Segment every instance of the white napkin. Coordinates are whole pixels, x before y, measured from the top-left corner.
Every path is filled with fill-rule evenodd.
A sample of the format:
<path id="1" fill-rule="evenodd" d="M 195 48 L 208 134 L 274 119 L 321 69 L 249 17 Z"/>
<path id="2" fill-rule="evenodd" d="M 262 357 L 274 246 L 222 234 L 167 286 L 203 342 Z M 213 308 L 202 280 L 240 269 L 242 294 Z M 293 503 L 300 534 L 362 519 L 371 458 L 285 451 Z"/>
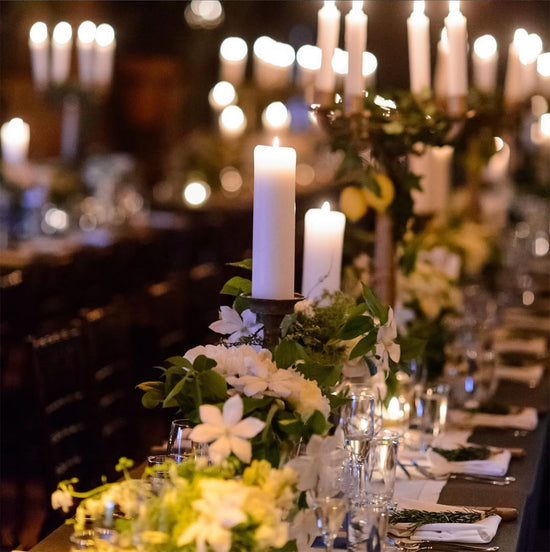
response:
<path id="1" fill-rule="evenodd" d="M 474 543 L 488 543 L 494 538 L 501 520 L 500 516 L 492 515 L 478 522 L 469 524 L 457 523 L 449 523 L 427 524 L 419 527 L 409 538 L 414 541 L 423 540 L 429 540 L 451 542 Z M 471 509 L 461 507 L 435 504 L 407 499 L 398 503 L 398 509 L 417 509 L 436 512 L 441 511 L 471 511 Z M 389 532 L 398 536 L 403 536 L 408 534 L 407 525 L 404 524 L 389 525 Z"/>
<path id="2" fill-rule="evenodd" d="M 505 331 L 496 331 L 493 348 L 496 353 L 508 353 L 512 352 L 517 353 L 524 353 L 534 355 L 542 356 L 546 354 L 547 349 L 546 338 L 538 338 L 520 339 L 507 337 L 509 332 Z"/>
<path id="3" fill-rule="evenodd" d="M 504 312 L 503 319 L 504 325 L 519 329 L 543 331 L 546 332 L 550 332 L 550 318 L 537 316 L 533 316 L 529 311 L 519 308 L 509 308 Z"/>
<path id="4" fill-rule="evenodd" d="M 393 501 L 399 503 L 406 499 L 411 499 L 418 500 L 433 504 L 437 503 L 440 495 L 447 480 L 438 481 L 425 479 L 423 475 L 421 480 L 400 480 L 395 482 Z M 411 475 L 417 470 L 411 469 Z"/>
<path id="5" fill-rule="evenodd" d="M 538 416 L 535 408 L 526 407 L 521 409 L 519 413 L 515 414 L 502 415 L 479 413 L 471 413 L 459 410 L 450 410 L 448 414 L 448 419 L 451 424 L 467 427 L 473 427 L 480 426 L 532 430 L 536 429 L 538 422 Z"/>
<path id="6" fill-rule="evenodd" d="M 432 450 L 428 450 L 428 459 L 431 464 L 431 471 L 437 474 L 452 473 L 474 474 L 483 475 L 504 476 L 508 470 L 511 454 L 508 450 L 492 454 L 487 460 L 453 461 L 449 461 L 439 454 Z M 437 447 L 450 450 L 463 446 L 472 446 L 472 444 L 455 442 L 442 444 L 433 443 Z"/>
<path id="7" fill-rule="evenodd" d="M 526 366 L 496 365 L 496 375 L 500 380 L 504 380 L 527 384 L 531 387 L 537 387 L 541 380 L 544 372 L 544 366 L 541 364 L 532 364 L 534 365 Z"/>

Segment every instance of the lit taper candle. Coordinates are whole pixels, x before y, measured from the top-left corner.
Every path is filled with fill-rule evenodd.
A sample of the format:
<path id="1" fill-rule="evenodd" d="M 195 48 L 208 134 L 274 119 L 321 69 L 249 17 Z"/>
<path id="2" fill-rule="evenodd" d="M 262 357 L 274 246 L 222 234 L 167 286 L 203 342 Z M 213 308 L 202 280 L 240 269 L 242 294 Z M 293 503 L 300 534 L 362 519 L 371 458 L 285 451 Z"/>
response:
<path id="1" fill-rule="evenodd" d="M 20 118 L 13 118 L 8 122 L 3 124 L 0 129 L 0 133 L 2 152 L 2 159 L 7 164 L 16 165 L 24 163 L 27 159 L 30 136 L 30 130 L 29 125 Z"/>
<path id="2" fill-rule="evenodd" d="M 366 50 L 367 38 L 367 30 L 368 20 L 367 16 L 363 11 L 363 0 L 354 0 L 352 3 L 352 8 L 345 18 L 345 40 L 346 50 L 348 54 L 348 71 L 345 80 L 345 85 L 344 90 L 346 99 L 361 96 L 363 89 L 363 54 Z"/>
<path id="3" fill-rule="evenodd" d="M 70 71 L 72 43 L 72 29 L 69 23 L 65 22 L 59 22 L 54 28 L 53 32 L 52 49 L 52 54 L 51 77 L 53 82 L 58 85 L 63 84 L 68 78 Z"/>
<path id="4" fill-rule="evenodd" d="M 94 60 L 94 56 L 96 32 L 96 25 L 90 21 L 85 21 L 80 24 L 77 33 L 78 70 L 80 83 L 84 88 L 90 87 L 93 82 Z"/>
<path id="5" fill-rule="evenodd" d="M 332 60 L 335 50 L 338 45 L 340 26 L 340 13 L 333 0 L 325 0 L 324 5 L 318 12 L 318 31 L 317 44 L 322 53 L 321 62 L 321 66 L 317 78 L 316 87 L 318 91 L 326 93 L 333 93 L 335 86 L 335 75 L 332 66 Z"/>
<path id="6" fill-rule="evenodd" d="M 112 79 L 114 63 L 114 57 L 116 45 L 115 34 L 113 27 L 109 24 L 103 23 L 97 27 L 96 34 L 95 56 L 94 63 L 94 81 L 95 85 L 105 89 L 110 87 Z"/>
<path id="7" fill-rule="evenodd" d="M 447 36 L 449 52 L 448 59 L 448 97 L 462 97 L 466 95 L 467 91 L 467 23 L 466 19 L 460 10 L 460 0 L 449 0 L 449 14 L 445 19 L 445 27 L 447 31 Z"/>
<path id="8" fill-rule="evenodd" d="M 272 147 L 260 145 L 254 149 L 254 182 L 252 296 L 261 299 L 285 300 L 294 298 L 295 228 L 295 198 L 296 152 L 293 148 L 280 147 L 276 137 Z"/>
<path id="9" fill-rule="evenodd" d="M 415 0 L 413 6 L 413 11 L 407 21 L 408 37 L 409 59 L 410 88 L 412 93 L 417 95 L 431 88 L 430 61 L 430 45 L 429 20 L 424 12 L 425 4 L 424 0 Z"/>
<path id="10" fill-rule="evenodd" d="M 32 26 L 29 33 L 29 46 L 31 54 L 31 58 L 33 81 L 36 88 L 40 90 L 47 87 L 49 79 L 49 50 L 48 29 L 45 23 L 41 22 L 35 22 Z"/>
<path id="11" fill-rule="evenodd" d="M 487 34 L 480 37 L 474 42 L 473 63 L 473 70 L 474 84 L 477 89 L 486 93 L 492 93 L 495 91 L 497 78 L 497 70 L 498 56 L 496 39 L 491 35 Z"/>

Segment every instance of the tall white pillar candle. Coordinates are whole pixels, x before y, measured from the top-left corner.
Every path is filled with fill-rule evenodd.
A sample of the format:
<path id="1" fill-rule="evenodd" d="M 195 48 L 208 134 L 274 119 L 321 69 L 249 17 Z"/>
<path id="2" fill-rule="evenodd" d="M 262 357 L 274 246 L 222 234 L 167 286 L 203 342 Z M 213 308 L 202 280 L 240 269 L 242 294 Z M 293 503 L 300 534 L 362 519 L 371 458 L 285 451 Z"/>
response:
<path id="1" fill-rule="evenodd" d="M 335 49 L 338 45 L 340 25 L 340 13 L 335 5 L 335 1 L 325 0 L 324 5 L 318 12 L 318 28 L 317 45 L 321 50 L 322 54 L 321 65 L 317 78 L 316 87 L 318 91 L 329 93 L 334 92 L 335 84 L 335 75 L 332 66 L 332 60 Z"/>
<path id="2" fill-rule="evenodd" d="M 248 56 L 248 48 L 247 44 L 242 38 L 236 37 L 228 37 L 221 43 L 219 56 L 220 60 L 220 80 L 229 82 L 235 86 L 239 86 L 244 81 Z"/>
<path id="3" fill-rule="evenodd" d="M 96 25 L 90 21 L 85 21 L 80 24 L 77 33 L 78 72 L 81 86 L 87 88 L 91 86 L 93 82 L 94 60 Z"/>
<path id="4" fill-rule="evenodd" d="M 378 63 L 376 56 L 370 52 L 363 52 L 363 86 L 365 89 L 370 88 L 374 88 L 376 85 L 376 74 Z"/>
<path id="5" fill-rule="evenodd" d="M 451 186 L 451 171 L 454 148 L 447 145 L 440 147 L 431 147 L 430 152 L 430 190 L 433 212 L 443 215 L 448 211 Z"/>
<path id="6" fill-rule="evenodd" d="M 94 81 L 95 85 L 101 88 L 107 88 L 111 85 L 114 63 L 114 55 L 116 46 L 115 33 L 113 27 L 105 23 L 98 26 L 96 32 L 96 39 L 94 63 Z"/>
<path id="7" fill-rule="evenodd" d="M 345 216 L 342 212 L 330 211 L 330 204 L 326 201 L 321 209 L 309 209 L 305 216 L 302 292 L 304 296 L 313 299 L 318 297 L 326 290 L 331 292 L 340 290 L 342 256 L 345 225 Z"/>
<path id="8" fill-rule="evenodd" d="M 492 35 L 483 35 L 474 42 L 473 65 L 473 70 L 474 84 L 477 89 L 486 93 L 492 93 L 496 90 L 498 56 L 497 49 L 497 43 L 495 39 Z"/>
<path id="9" fill-rule="evenodd" d="M 292 148 L 278 146 L 278 140 L 274 139 L 274 146 L 256 146 L 254 153 L 254 183 L 252 297 L 266 299 L 290 299 L 294 297 L 295 218 L 295 195 L 296 151 Z"/>
<path id="10" fill-rule="evenodd" d="M 425 2 L 422 0 L 415 0 L 413 6 L 413 12 L 407 21 L 408 37 L 409 59 L 410 88 L 412 93 L 416 95 L 431 88 L 430 63 L 430 45 L 429 20 L 424 11 L 424 6 Z"/>
<path id="11" fill-rule="evenodd" d="M 344 90 L 346 98 L 350 98 L 356 96 L 361 96 L 363 89 L 363 54 L 366 49 L 368 17 L 363 11 L 363 0 L 354 0 L 352 3 L 352 8 L 345 18 L 345 44 L 348 55 L 348 71 L 345 80 L 345 85 Z"/>
<path id="12" fill-rule="evenodd" d="M 448 94 L 448 46 L 446 29 L 443 27 L 441 34 L 441 38 L 437 46 L 437 54 L 434 78 L 434 87 L 436 98 L 445 98 Z"/>
<path id="13" fill-rule="evenodd" d="M 550 52 L 545 52 L 547 53 L 540 54 L 537 59 L 538 87 L 538 92 L 544 96 L 550 99 Z"/>
<path id="14" fill-rule="evenodd" d="M 49 79 L 49 49 L 48 30 L 46 24 L 42 22 L 37 22 L 32 25 L 29 34 L 29 46 L 31 54 L 31 59 L 33 79 L 34 84 L 37 89 L 43 89 L 47 87 Z"/>
<path id="15" fill-rule="evenodd" d="M 413 212 L 417 215 L 428 215 L 433 214 L 434 210 L 431 198 L 430 173 L 430 162 L 431 158 L 430 149 L 432 148 L 427 147 L 422 155 L 409 155 L 409 168 L 414 174 L 420 177 L 420 184 L 421 190 L 412 190 L 411 194 L 413 201 Z"/>
<path id="16" fill-rule="evenodd" d="M 449 49 L 448 62 L 448 97 L 465 96 L 467 92 L 467 24 L 466 19 L 460 11 L 460 4 L 459 0 L 449 0 L 449 14 L 445 19 L 445 27 L 447 30 L 447 36 Z"/>
<path id="17" fill-rule="evenodd" d="M 3 124 L 0 129 L 0 135 L 2 150 L 2 159 L 7 164 L 22 164 L 27 160 L 30 136 L 30 130 L 29 125 L 20 118 L 13 118 L 8 122 Z"/>
<path id="18" fill-rule="evenodd" d="M 317 46 L 309 45 L 304 45 L 296 52 L 296 58 L 298 70 L 298 75 L 297 80 L 300 87 L 304 89 L 314 84 L 321 65 L 321 50 Z"/>
<path id="19" fill-rule="evenodd" d="M 65 22 L 60 22 L 54 27 L 52 39 L 52 54 L 51 77 L 53 82 L 58 85 L 63 84 L 68 78 L 70 71 L 72 43 L 72 29 L 69 23 Z"/>
<path id="20" fill-rule="evenodd" d="M 524 93 L 522 79 L 522 71 L 519 57 L 519 53 L 522 47 L 523 42 L 527 39 L 528 35 L 525 29 L 520 28 L 515 31 L 513 41 L 509 47 L 506 73 L 504 91 L 504 95 L 505 103 L 509 105 L 514 105 L 524 100 Z"/>

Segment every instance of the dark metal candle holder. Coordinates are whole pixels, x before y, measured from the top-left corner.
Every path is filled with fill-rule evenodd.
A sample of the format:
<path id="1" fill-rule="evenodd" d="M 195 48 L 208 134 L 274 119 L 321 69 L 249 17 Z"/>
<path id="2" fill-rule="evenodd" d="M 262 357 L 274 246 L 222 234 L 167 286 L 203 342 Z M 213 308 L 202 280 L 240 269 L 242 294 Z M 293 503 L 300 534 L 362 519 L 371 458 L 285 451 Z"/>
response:
<path id="1" fill-rule="evenodd" d="M 281 300 L 256 298 L 249 295 L 246 298 L 250 308 L 257 316 L 259 322 L 263 324 L 264 330 L 263 347 L 270 349 L 277 345 L 281 336 L 281 331 L 280 326 L 285 315 L 293 313 L 295 304 L 304 299 L 301 294 L 295 293 L 294 298 Z"/>

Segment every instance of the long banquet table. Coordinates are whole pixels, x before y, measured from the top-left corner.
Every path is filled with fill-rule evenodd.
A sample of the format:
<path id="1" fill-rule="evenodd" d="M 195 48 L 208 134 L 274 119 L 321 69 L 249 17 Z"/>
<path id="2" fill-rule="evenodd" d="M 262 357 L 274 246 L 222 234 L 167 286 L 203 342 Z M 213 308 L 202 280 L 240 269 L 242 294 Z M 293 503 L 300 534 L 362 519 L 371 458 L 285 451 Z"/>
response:
<path id="1" fill-rule="evenodd" d="M 454 505 L 514 507 L 518 509 L 519 515 L 516 521 L 501 523 L 496 536 L 490 544 L 499 546 L 501 552 L 532 552 L 536 549 L 533 541 L 535 537 L 541 503 L 549 491 L 543 487 L 549 471 L 548 451 L 550 427 L 547 413 L 550 400 L 550 378 L 548 372 L 537 388 L 531 389 L 524 385 L 507 382 L 501 382 L 497 391 L 498 401 L 508 404 L 536 407 L 539 412 L 539 424 L 537 429 L 524 435 L 511 429 L 477 428 L 469 440 L 476 443 L 507 447 L 522 447 L 527 452 L 525 457 L 512 460 L 508 474 L 517 478 L 514 483 L 506 487 L 499 487 L 459 480 L 449 480 L 443 489 L 438 503 Z M 32 552 L 70 552 L 69 539 L 73 526 L 65 525 L 60 527 L 32 548 Z"/>

